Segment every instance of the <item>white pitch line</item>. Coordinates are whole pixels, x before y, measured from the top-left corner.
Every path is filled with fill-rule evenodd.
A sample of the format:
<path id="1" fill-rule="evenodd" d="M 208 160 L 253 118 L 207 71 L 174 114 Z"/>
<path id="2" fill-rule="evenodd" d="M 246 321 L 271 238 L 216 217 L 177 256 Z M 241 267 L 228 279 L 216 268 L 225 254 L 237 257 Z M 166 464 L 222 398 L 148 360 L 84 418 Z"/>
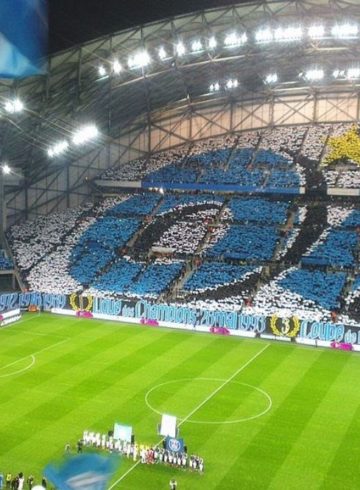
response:
<path id="1" fill-rule="evenodd" d="M 250 359 L 234 373 L 227 379 L 215 390 L 205 399 L 190 412 L 177 426 L 179 427 L 184 423 L 195 413 L 203 406 L 212 398 L 225 386 L 230 382 L 251 363 L 267 349 L 271 344 L 266 344 L 263 348 Z M 119 483 L 140 464 L 141 460 L 140 459 L 135 463 L 117 480 L 107 489 L 111 490 Z M 162 443 L 165 438 L 163 438 L 153 447 L 158 447 Z"/>
<path id="2" fill-rule="evenodd" d="M 58 342 L 44 348 L 40 350 L 23 357 L 18 359 L 15 361 L 4 366 L 0 367 L 0 370 L 10 367 L 15 364 L 21 361 L 22 360 L 26 359 L 29 357 L 34 356 L 40 353 L 50 349 L 56 346 L 68 341 L 70 339 L 65 339 L 63 340 Z"/>

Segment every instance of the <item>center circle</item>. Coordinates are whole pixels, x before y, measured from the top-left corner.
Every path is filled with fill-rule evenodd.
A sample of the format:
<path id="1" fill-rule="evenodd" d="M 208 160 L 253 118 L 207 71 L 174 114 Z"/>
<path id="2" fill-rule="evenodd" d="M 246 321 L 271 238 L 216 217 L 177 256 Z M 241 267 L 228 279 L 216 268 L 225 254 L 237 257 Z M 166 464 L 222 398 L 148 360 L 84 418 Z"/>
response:
<path id="1" fill-rule="evenodd" d="M 171 385 L 180 384 L 189 384 L 190 398 L 191 404 L 191 393 L 194 393 L 194 401 L 199 391 L 202 399 L 195 400 L 192 406 L 187 407 L 188 415 L 182 414 L 176 418 L 181 422 L 186 422 L 196 424 L 236 424 L 252 420 L 260 417 L 266 414 L 272 408 L 272 400 L 269 394 L 264 390 L 258 387 L 245 383 L 237 381 L 229 381 L 219 378 L 207 378 L 184 378 L 161 383 L 151 388 L 145 395 L 145 402 L 149 409 L 161 416 L 165 413 L 176 413 L 178 410 L 161 410 L 156 407 L 157 403 L 152 400 L 162 395 L 168 398 L 176 396 L 175 401 L 182 396 L 181 391 L 184 391 L 184 398 L 188 394 L 184 388 L 180 388 L 174 392 Z M 231 385 L 235 385 L 240 388 L 235 392 L 236 399 L 228 398 L 225 402 L 227 406 L 241 402 L 234 407 L 234 412 L 243 407 L 242 402 L 248 402 L 249 407 L 245 407 L 250 413 L 241 414 L 237 415 L 236 418 L 228 420 L 221 420 L 216 418 L 209 420 L 202 420 L 191 417 L 204 406 L 219 397 L 224 390 Z M 208 390 L 205 394 L 204 387 L 212 384 L 214 389 Z M 221 405 L 215 411 L 221 413 Z M 223 383 L 225 385 L 220 389 L 220 388 Z"/>

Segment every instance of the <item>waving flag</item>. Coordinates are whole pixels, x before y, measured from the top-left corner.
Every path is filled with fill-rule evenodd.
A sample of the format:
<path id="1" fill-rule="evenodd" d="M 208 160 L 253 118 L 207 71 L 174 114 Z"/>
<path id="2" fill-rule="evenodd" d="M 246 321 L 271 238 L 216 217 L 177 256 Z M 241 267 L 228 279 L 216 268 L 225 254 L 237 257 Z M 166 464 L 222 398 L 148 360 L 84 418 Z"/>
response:
<path id="1" fill-rule="evenodd" d="M 104 490 L 115 468 L 115 459 L 110 457 L 106 457 L 95 454 L 84 454 L 67 459 L 60 467 L 56 467 L 50 464 L 44 469 L 44 475 L 60 490 Z"/>
<path id="2" fill-rule="evenodd" d="M 46 67 L 47 33 L 48 29 L 46 0 L 0 0 L 0 78 L 21 78 L 33 75 L 42 74 L 46 73 Z"/>

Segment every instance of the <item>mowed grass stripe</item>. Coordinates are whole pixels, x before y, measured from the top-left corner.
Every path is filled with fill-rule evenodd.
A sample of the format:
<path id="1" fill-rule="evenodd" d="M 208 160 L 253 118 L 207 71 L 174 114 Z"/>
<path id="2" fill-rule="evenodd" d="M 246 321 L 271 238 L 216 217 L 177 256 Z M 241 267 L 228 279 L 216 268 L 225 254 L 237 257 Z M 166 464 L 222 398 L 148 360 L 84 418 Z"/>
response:
<path id="1" fill-rule="evenodd" d="M 278 469 L 283 463 L 292 447 L 296 442 L 304 427 L 308 422 L 328 391 L 339 372 L 348 361 L 348 356 L 334 356 L 331 351 L 319 351 L 320 355 L 316 358 L 293 387 L 285 400 L 273 413 L 268 422 L 239 456 L 238 462 L 243 461 L 247 468 L 247 472 L 244 476 L 245 480 L 241 482 L 250 489 L 255 481 L 263 488 L 268 488 Z M 231 473 L 221 483 L 226 489 L 233 477 Z M 259 476 L 259 465 L 261 465 L 261 473 Z"/>
<path id="2" fill-rule="evenodd" d="M 300 488 L 300 484 L 310 490 L 318 488 L 329 469 L 336 452 L 347 431 L 360 404 L 360 391 L 352 389 L 357 383 L 357 374 L 354 368 L 359 359 L 355 357 L 349 357 L 347 353 L 340 352 L 335 355 L 346 356 L 347 362 L 335 377 L 331 386 L 299 437 L 272 481 L 270 489 L 282 489 L 283 482 L 291 479 L 295 482 L 300 482 L 296 488 Z M 346 400 L 346 409 L 337 417 L 334 413 L 334 407 L 342 407 Z M 344 483 L 343 478 L 338 484 Z"/>
<path id="3" fill-rule="evenodd" d="M 83 423 L 81 431 L 86 427 L 84 418 L 81 414 L 86 412 L 86 407 L 81 407 L 82 404 L 76 398 L 76 393 L 87 393 L 88 409 L 94 409 L 94 403 L 97 412 L 103 413 L 106 407 L 113 408 L 117 383 L 114 382 L 114 371 L 107 366 L 103 371 L 109 370 L 108 374 L 112 381 L 106 384 L 99 382 L 98 377 L 89 379 L 84 379 L 79 383 L 75 384 L 71 388 L 50 400 L 45 401 L 31 412 L 27 412 L 24 417 L 16 420 L 13 426 L 8 427 L 9 434 L 13 430 L 14 426 L 22 423 L 29 419 L 34 421 L 38 421 L 39 427 L 36 433 L 36 438 L 40 436 L 42 432 L 56 423 L 60 429 L 64 421 L 64 417 L 71 414 L 71 419 L 78 414 Z M 147 352 L 142 352 L 140 356 L 142 360 L 141 369 L 147 370 L 145 359 L 147 353 L 150 360 L 157 359 L 155 347 L 170 355 L 168 342 L 164 345 L 158 338 L 154 339 L 151 335 L 148 339 L 153 339 L 150 346 L 149 343 L 142 347 Z M 158 335 L 172 339 L 173 345 L 179 348 L 180 340 L 179 338 L 175 344 L 174 339 L 169 332 L 163 331 L 159 331 Z M 21 444 L 27 444 L 27 438 L 30 438 L 30 434 L 23 434 L 17 442 Z M 121 387 L 130 386 L 124 379 L 119 378 L 115 375 Z M 104 393 L 108 388 L 111 393 L 109 399 L 105 399 Z M 96 400 L 103 397 L 101 409 L 97 406 Z M 136 357 L 134 351 L 126 356 Z M 82 374 L 88 371 L 84 369 L 80 369 Z M 61 374 L 67 376 L 66 370 Z M 123 402 L 124 396 L 118 398 Z M 184 349 L 187 353 L 190 349 Z M 117 358 L 116 363 L 121 362 Z M 110 427 L 114 421 L 112 418 Z M 75 376 L 70 379 L 77 379 Z M 119 415 L 119 409 L 116 414 Z"/>
<path id="4" fill-rule="evenodd" d="M 234 477 L 233 487 L 225 487 L 220 483 L 237 461 L 239 451 L 250 442 L 266 423 L 271 415 L 271 411 L 267 415 L 251 421 L 233 425 L 192 426 L 186 423 L 182 429 L 190 448 L 198 448 L 197 452 L 205 457 L 206 465 L 206 470 L 203 480 L 188 481 L 192 489 L 202 489 L 207 485 L 211 488 L 238 488 L 239 481 L 237 477 L 238 467 Z M 278 349 L 274 342 L 268 349 L 241 373 L 237 380 L 253 384 L 254 373 L 258 373 L 257 377 L 261 378 L 262 384 L 257 385 L 266 389 L 273 397 L 273 393 L 267 388 L 267 380 L 272 377 L 277 378 L 291 356 L 296 355 L 296 350 L 290 349 Z M 187 481 L 187 476 L 180 476 L 180 484 L 184 483 L 183 478 Z M 228 418 L 232 418 L 232 413 L 226 409 Z M 223 408 L 219 406 L 220 414 L 224 414 Z M 262 342 L 256 344 L 261 347 Z M 205 413 L 206 406 L 202 409 Z"/>

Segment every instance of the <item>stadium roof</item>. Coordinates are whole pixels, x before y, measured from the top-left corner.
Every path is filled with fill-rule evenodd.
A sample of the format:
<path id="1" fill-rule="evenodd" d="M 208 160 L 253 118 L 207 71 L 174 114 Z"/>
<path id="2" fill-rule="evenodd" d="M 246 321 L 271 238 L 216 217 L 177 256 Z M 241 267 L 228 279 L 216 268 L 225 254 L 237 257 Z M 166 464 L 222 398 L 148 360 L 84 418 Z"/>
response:
<path id="1" fill-rule="evenodd" d="M 16 96 L 24 102 L 25 110 L 20 113 L 7 114 L 2 107 L 0 115 L 2 159 L 23 172 L 28 181 L 33 181 L 80 157 L 95 146 L 102 146 L 152 117 L 152 114 L 180 106 L 191 110 L 198 105 L 214 105 L 230 99 L 242 101 L 253 99 L 270 100 L 276 94 L 307 94 L 333 92 L 358 91 L 360 80 L 360 2 L 339 0 L 303 1 L 274 0 L 243 3 L 233 6 L 210 9 L 157 21 L 104 36 L 50 56 L 48 75 L 10 82 L 0 82 L 0 102 Z M 94 141 L 82 146 L 71 143 L 74 132 L 80 125 L 94 123 L 101 133 Z M 70 143 L 64 154 L 54 158 L 49 157 L 48 150 L 64 139 Z"/>

